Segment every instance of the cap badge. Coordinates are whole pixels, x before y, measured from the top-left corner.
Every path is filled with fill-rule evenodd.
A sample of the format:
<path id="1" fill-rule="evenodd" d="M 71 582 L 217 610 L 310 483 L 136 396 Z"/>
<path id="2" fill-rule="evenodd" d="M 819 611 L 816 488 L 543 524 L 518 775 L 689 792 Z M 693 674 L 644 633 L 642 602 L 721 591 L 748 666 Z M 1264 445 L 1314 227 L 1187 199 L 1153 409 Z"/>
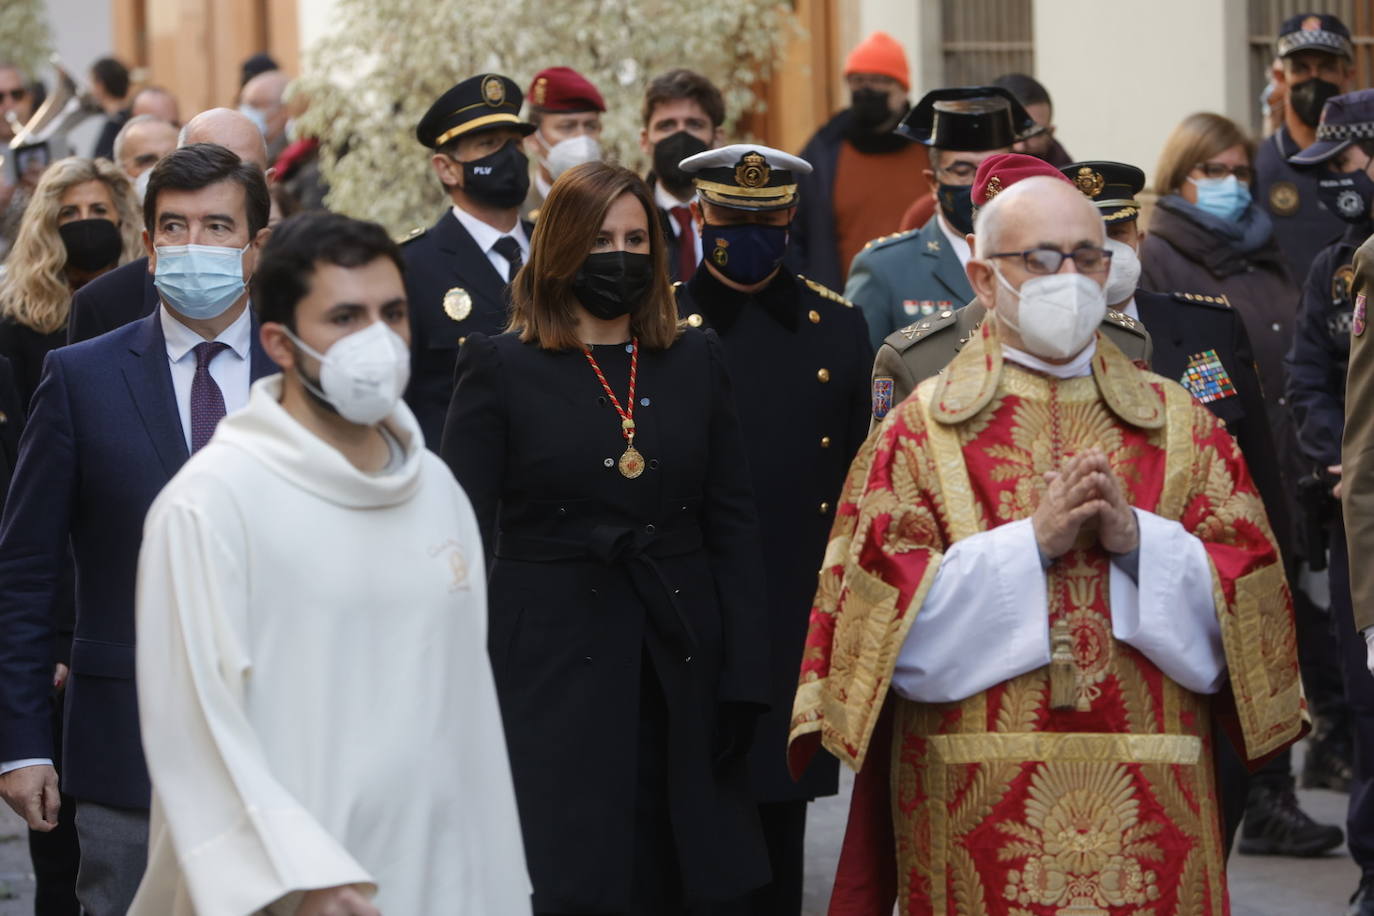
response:
<path id="1" fill-rule="evenodd" d="M 984 192 L 984 200 L 991 200 L 1004 189 L 999 177 L 994 175 L 987 181 Z"/>
<path id="2" fill-rule="evenodd" d="M 548 82 L 547 77 L 541 77 L 536 81 L 531 94 L 531 101 L 536 106 L 543 106 L 546 99 Z"/>
<path id="3" fill-rule="evenodd" d="M 719 267 L 725 267 L 728 263 L 729 258 L 727 249 L 729 244 L 726 239 L 717 237 L 715 247 L 711 254 L 712 261 Z"/>
<path id="4" fill-rule="evenodd" d="M 1271 212 L 1276 215 L 1286 217 L 1291 216 L 1298 211 L 1300 204 L 1300 194 L 1295 184 L 1287 181 L 1281 181 L 1272 185 L 1269 194 L 1269 205 Z"/>
<path id="5" fill-rule="evenodd" d="M 506 92 L 504 84 L 498 75 L 489 75 L 483 81 L 481 87 L 483 99 L 488 106 L 498 107 L 506 101 Z"/>
<path id="6" fill-rule="evenodd" d="M 1079 169 L 1074 180 L 1075 184 L 1081 192 L 1090 198 L 1095 198 L 1101 193 L 1105 185 L 1105 179 L 1100 173 L 1085 166 Z"/>
<path id="7" fill-rule="evenodd" d="M 771 175 L 771 171 L 764 156 L 756 152 L 750 152 L 744 156 L 740 163 L 736 166 L 735 173 L 736 184 L 744 188 L 756 189 L 767 185 Z"/>
<path id="8" fill-rule="evenodd" d="M 470 295 L 465 289 L 458 287 L 453 287 L 445 293 L 442 304 L 445 313 L 456 322 L 461 322 L 469 316 L 472 310 L 472 300 Z"/>
<path id="9" fill-rule="evenodd" d="M 1304 19 L 1301 27 L 1303 31 L 1319 30 L 1323 27 L 1319 16 L 1313 15 Z"/>

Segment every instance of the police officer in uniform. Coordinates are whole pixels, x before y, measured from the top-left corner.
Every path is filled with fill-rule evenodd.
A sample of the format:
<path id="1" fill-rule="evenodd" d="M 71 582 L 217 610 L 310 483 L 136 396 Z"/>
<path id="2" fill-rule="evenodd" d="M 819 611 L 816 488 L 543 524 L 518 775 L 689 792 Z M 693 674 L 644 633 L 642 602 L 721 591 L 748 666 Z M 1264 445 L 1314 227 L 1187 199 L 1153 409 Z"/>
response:
<path id="1" fill-rule="evenodd" d="M 866 435 L 868 420 L 867 379 L 873 356 L 863 315 L 839 294 L 782 266 L 790 224 L 797 207 L 797 177 L 812 170 L 806 161 L 764 146 L 736 144 L 690 156 L 679 167 L 694 177 L 704 260 L 687 283 L 677 285 L 679 311 L 690 326 L 714 328 L 723 345 L 746 445 L 760 523 L 771 637 L 771 707 L 759 725 L 750 759 L 751 784 L 765 830 L 773 873 L 773 883 L 750 896 L 749 911 L 765 916 L 797 916 L 801 908 L 803 845 L 807 801 L 837 791 L 837 762 L 828 755 L 819 755 L 799 781 L 792 781 L 786 766 L 787 734 L 809 616 L 834 511 L 848 466 Z"/>
<path id="2" fill-rule="evenodd" d="M 1374 681 L 1366 669 L 1366 647 L 1355 626 L 1344 520 L 1333 491 L 1342 474 L 1341 441 L 1345 427 L 1346 379 L 1355 319 L 1354 260 L 1357 251 L 1374 231 L 1374 89 L 1334 97 L 1325 104 L 1315 143 L 1291 159 L 1294 165 L 1314 171 L 1318 189 L 1328 210 L 1340 216 L 1347 226 L 1343 237 L 1318 253 L 1304 286 L 1295 338 L 1286 359 L 1288 398 L 1294 414 L 1298 443 L 1314 470 L 1304 481 L 1309 511 L 1320 514 L 1329 550 L 1331 621 L 1339 647 L 1349 719 L 1349 740 L 1355 745 L 1349 776 L 1348 847 L 1363 876 L 1351 906 L 1351 913 L 1374 914 Z M 1332 757 L 1334 738 L 1319 733 L 1307 755 Z"/>
<path id="3" fill-rule="evenodd" d="M 466 336 L 476 330 L 492 336 L 500 332 L 507 323 L 507 285 L 528 257 L 531 226 L 518 218 L 530 184 L 529 164 L 520 143 L 537 128 L 519 118 L 523 95 L 513 80 L 498 74 L 482 74 L 462 81 L 438 98 L 416 127 L 419 143 L 432 150 L 431 165 L 454 204 L 427 230 L 415 229 L 403 244 L 412 338 L 412 375 L 405 399 L 419 422 L 428 445 L 437 449 L 450 399 L 457 352 Z"/>
<path id="4" fill-rule="evenodd" d="M 970 253 L 965 237 L 972 232 L 971 186 L 979 165 L 990 156 L 1011 150 L 1013 144 L 1042 130 L 1009 91 L 993 87 L 962 87 L 930 91 L 901 121 L 894 132 L 929 147 L 931 167 L 926 173 L 938 203 L 937 213 L 923 228 L 880 238 L 868 244 L 852 261 L 844 295 L 863 310 L 875 349 L 892 332 L 909 324 L 960 308 L 975 296 L 963 270 Z"/>
<path id="5" fill-rule="evenodd" d="M 921 382 L 944 369 L 980 325 L 986 313 L 981 302 L 975 299 L 964 307 L 952 306 L 920 319 L 888 335 L 877 351 L 872 376 L 872 423 L 874 427 Z M 979 207 L 1019 180 L 1035 176 L 1066 180 L 1058 170 L 1038 158 L 1022 154 L 1008 153 L 987 158 L 978 168 L 972 187 L 971 200 Z M 1151 355 L 1151 338 L 1137 317 L 1110 308 L 1100 327 L 1104 334 L 1133 361 L 1147 365 Z"/>
<path id="6" fill-rule="evenodd" d="M 1314 142 L 1316 129 L 1325 101 L 1349 89 L 1354 75 L 1352 45 L 1348 28 L 1336 16 L 1305 13 L 1288 18 L 1281 26 L 1276 50 L 1279 61 L 1273 78 L 1288 88 L 1283 125 L 1257 146 L 1255 159 L 1256 179 L 1253 193 L 1273 219 L 1276 240 L 1295 279 L 1304 278 L 1317 253 L 1341 235 L 1345 227 L 1340 218 L 1324 206 L 1316 185 L 1316 172 L 1294 165 L 1291 158 Z"/>

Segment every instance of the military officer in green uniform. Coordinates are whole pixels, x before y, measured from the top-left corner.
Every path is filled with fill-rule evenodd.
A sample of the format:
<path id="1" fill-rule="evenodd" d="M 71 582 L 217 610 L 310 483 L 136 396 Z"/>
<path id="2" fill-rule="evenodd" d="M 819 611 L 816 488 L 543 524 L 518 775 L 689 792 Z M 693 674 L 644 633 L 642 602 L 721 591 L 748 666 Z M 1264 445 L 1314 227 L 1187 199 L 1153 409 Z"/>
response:
<path id="1" fill-rule="evenodd" d="M 1009 91 L 993 87 L 960 87 L 930 91 L 900 123 L 894 132 L 930 147 L 930 168 L 925 173 L 939 204 L 935 216 L 921 229 L 881 238 L 872 242 L 853 259 L 844 295 L 864 311 L 874 348 L 898 328 L 957 309 L 975 297 L 963 270 L 971 252 L 965 237 L 972 232 L 971 187 L 979 165 L 990 156 L 1009 151 L 1014 143 L 1042 130 Z"/>
<path id="2" fill-rule="evenodd" d="M 982 322 L 986 309 L 975 299 L 966 306 L 949 305 L 888 335 L 877 350 L 872 379 L 872 422 L 875 426 L 923 380 L 940 372 L 959 351 Z M 971 201 L 979 207 L 1017 181 L 1034 176 L 1068 180 L 1060 171 L 1035 157 L 1019 154 L 1001 154 L 982 161 L 971 188 Z M 1122 311 L 1109 308 L 1101 329 L 1127 357 L 1139 363 L 1149 363 L 1152 351 L 1151 338 L 1140 321 Z"/>

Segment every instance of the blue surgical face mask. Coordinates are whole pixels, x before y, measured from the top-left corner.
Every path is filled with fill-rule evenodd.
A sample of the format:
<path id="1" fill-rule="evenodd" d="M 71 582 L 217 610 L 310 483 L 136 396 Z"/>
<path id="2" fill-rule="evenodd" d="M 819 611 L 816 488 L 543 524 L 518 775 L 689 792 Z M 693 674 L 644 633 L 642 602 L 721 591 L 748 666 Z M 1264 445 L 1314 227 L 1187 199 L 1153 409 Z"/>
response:
<path id="1" fill-rule="evenodd" d="M 269 128 L 267 116 L 262 110 L 250 105 L 244 104 L 239 106 L 239 112 L 249 119 L 260 131 L 265 138 L 268 134 Z"/>
<path id="2" fill-rule="evenodd" d="M 780 264 L 786 251 L 789 227 L 752 224 L 721 226 L 707 224 L 702 227 L 703 257 L 726 277 L 740 284 L 751 285 L 767 278 Z"/>
<path id="3" fill-rule="evenodd" d="M 1224 221 L 1233 222 L 1239 219 L 1251 203 L 1251 196 L 1248 184 L 1241 182 L 1232 174 L 1219 178 L 1187 178 L 1196 186 L 1198 208 Z"/>
<path id="4" fill-rule="evenodd" d="M 158 246 L 154 285 L 168 305 L 184 316 L 196 320 L 211 320 L 223 314 L 244 292 L 246 284 L 243 274 L 242 257 L 250 245 L 241 249 L 200 245 Z"/>

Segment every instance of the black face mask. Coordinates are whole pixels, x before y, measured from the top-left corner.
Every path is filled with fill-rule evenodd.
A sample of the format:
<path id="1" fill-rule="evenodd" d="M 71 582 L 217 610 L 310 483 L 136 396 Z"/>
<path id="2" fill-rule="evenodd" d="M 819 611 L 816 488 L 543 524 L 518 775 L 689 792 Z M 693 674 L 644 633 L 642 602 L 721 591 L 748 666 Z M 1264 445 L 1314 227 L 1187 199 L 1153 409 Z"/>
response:
<path id="1" fill-rule="evenodd" d="M 654 145 L 653 156 L 653 167 L 655 176 L 661 181 L 667 190 L 679 197 L 687 196 L 693 185 L 693 176 L 681 170 L 679 164 L 682 160 L 709 149 L 708 144 L 692 134 L 684 130 L 668 136 Z"/>
<path id="2" fill-rule="evenodd" d="M 123 243 L 119 230 L 115 223 L 107 219 L 99 218 L 72 221 L 59 226 L 59 234 L 66 248 L 68 265 L 81 270 L 92 271 L 111 266 L 117 262 L 122 251 Z"/>
<path id="3" fill-rule="evenodd" d="M 1318 126 L 1324 105 L 1331 98 L 1341 93 L 1341 88 L 1335 84 L 1319 78 L 1313 78 L 1291 86 L 1289 92 L 1288 103 L 1300 120 L 1309 127 Z"/>
<path id="4" fill-rule="evenodd" d="M 528 158 L 521 152 L 515 141 L 510 141 L 494 153 L 476 160 L 461 163 L 464 175 L 463 191 L 478 202 L 492 207 L 506 209 L 519 206 L 526 199 L 530 182 Z"/>
<path id="5" fill-rule="evenodd" d="M 941 183 L 939 187 L 938 198 L 942 213 L 953 229 L 964 235 L 973 232 L 973 207 L 971 197 L 972 186 L 949 185 Z"/>
<path id="6" fill-rule="evenodd" d="M 622 251 L 589 254 L 573 281 L 572 290 L 576 298 L 590 314 L 599 319 L 609 320 L 633 313 L 640 307 L 653 282 L 653 263 L 651 255 Z"/>
<path id="7" fill-rule="evenodd" d="M 879 90 L 868 88 L 860 88 L 851 92 L 851 109 L 857 126 L 865 129 L 874 130 L 889 120 L 891 116 L 888 94 Z"/>
<path id="8" fill-rule="evenodd" d="M 1374 201 L 1374 182 L 1363 168 L 1355 171 L 1324 177 L 1318 181 L 1318 196 L 1326 208 L 1348 223 L 1359 225 L 1370 220 L 1371 201 Z"/>

